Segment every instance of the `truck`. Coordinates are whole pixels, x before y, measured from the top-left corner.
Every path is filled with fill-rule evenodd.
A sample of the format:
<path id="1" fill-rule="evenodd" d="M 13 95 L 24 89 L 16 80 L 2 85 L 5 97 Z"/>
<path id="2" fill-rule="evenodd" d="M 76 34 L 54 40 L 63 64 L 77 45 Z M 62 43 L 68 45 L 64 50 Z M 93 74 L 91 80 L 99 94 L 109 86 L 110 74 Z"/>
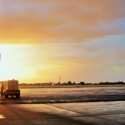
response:
<path id="1" fill-rule="evenodd" d="M 20 98 L 20 91 L 18 87 L 18 80 L 13 80 L 15 79 L 11 80 L 3 81 L 1 83 L 1 98 L 4 94 L 5 98 L 8 98 L 8 96 L 13 96 L 11 97 L 16 96 L 16 98 Z"/>

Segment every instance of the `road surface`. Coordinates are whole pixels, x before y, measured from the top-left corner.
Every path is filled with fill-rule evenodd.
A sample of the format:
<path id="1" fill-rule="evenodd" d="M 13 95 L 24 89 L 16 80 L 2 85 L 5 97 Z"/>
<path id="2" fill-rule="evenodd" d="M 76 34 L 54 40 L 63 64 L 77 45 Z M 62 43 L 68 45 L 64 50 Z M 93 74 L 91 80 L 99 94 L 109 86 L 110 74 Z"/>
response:
<path id="1" fill-rule="evenodd" d="M 21 98 L 19 99 L 9 97 L 8 99 L 4 98 L 5 97 L 0 98 L 0 104 L 37 104 L 56 103 L 60 103 L 83 102 L 92 102 L 109 101 L 125 101 L 125 87 L 96 87 L 94 88 L 39 88 L 21 89 Z"/>
<path id="2" fill-rule="evenodd" d="M 94 102 L 74 103 L 65 103 L 45 104 L 1 104 L 0 107 L 0 124 L 3 125 L 12 125 L 16 124 L 21 125 L 125 125 L 125 101 L 116 101 L 112 102 Z"/>
<path id="3" fill-rule="evenodd" d="M 115 87 L 111 88 L 111 87 L 104 88 L 98 87 L 100 88 L 73 88 L 67 89 L 65 88 L 57 89 L 51 88 L 53 89 L 21 89 L 21 98 L 19 99 L 14 98 L 10 97 L 7 99 L 3 98 L 5 97 L 0 97 L 0 124 L 3 125 L 12 125 L 16 124 L 21 125 L 125 125 L 125 87 Z"/>

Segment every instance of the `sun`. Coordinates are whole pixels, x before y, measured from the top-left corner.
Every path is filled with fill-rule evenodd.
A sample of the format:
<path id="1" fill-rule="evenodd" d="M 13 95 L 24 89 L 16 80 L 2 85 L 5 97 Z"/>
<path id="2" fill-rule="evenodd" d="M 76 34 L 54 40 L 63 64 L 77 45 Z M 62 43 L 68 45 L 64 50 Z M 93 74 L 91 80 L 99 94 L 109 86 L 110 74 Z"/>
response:
<path id="1" fill-rule="evenodd" d="M 11 45 L 0 45 L 0 52 L 1 56 L 0 61 L 0 81 L 9 80 L 9 79 L 13 79 L 21 74 L 20 73 L 17 69 L 18 68 L 15 61 L 17 60 L 14 60 L 12 54 L 9 54 L 13 52 L 11 51 L 10 50 Z"/>
<path id="2" fill-rule="evenodd" d="M 15 74 L 13 68 L 11 64 L 7 62 L 0 62 L 0 79 L 1 81 L 11 79 L 13 78 Z"/>

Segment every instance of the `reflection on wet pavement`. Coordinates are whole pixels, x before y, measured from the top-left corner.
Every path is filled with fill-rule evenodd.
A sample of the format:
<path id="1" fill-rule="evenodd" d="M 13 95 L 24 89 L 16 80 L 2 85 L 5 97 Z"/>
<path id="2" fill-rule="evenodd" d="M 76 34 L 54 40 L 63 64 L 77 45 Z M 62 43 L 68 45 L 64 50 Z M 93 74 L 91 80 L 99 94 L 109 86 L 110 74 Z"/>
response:
<path id="1" fill-rule="evenodd" d="M 27 89 L 21 89 L 21 94 L 31 96 L 47 96 L 51 95 L 56 96 L 62 95 L 60 96 L 64 95 L 62 96 L 67 95 L 65 96 L 70 95 L 78 95 L 76 96 L 81 95 L 125 95 L 125 87 L 95 87 L 93 88 L 35 88 L 31 89 L 33 88 Z"/>
<path id="2" fill-rule="evenodd" d="M 92 88 L 33 88 L 21 89 L 21 97 L 20 99 L 12 98 L 6 99 L 3 97 L 1 98 L 0 96 L 0 104 L 24 104 L 28 103 L 32 104 L 49 103 L 61 103 L 80 102 L 91 102 L 108 101 L 124 101 L 125 99 L 125 87 L 97 87 Z"/>
<path id="3" fill-rule="evenodd" d="M 41 125 L 41 124 L 54 125 L 89 125 L 125 125 L 125 87 L 100 87 L 98 88 L 46 88 L 48 89 L 43 88 L 25 89 L 21 89 L 21 98 L 19 99 L 13 98 L 9 98 L 7 99 L 3 97 L 1 98 L 0 96 L 0 124 L 7 124 L 11 125 L 15 124 L 22 125 L 32 125 L 36 124 Z M 109 102 L 104 102 L 104 101 L 108 101 Z"/>
<path id="4" fill-rule="evenodd" d="M 14 106 L 19 107 L 23 109 L 29 110 L 33 112 L 47 113 L 48 114 L 59 116 L 63 118 L 69 118 L 73 120 L 83 122 L 81 123 L 100 125 L 121 125 L 125 124 L 125 103 L 124 101 L 120 101 L 118 102 L 98 102 L 80 103 L 66 103 L 50 104 L 44 105 L 46 104 L 33 104 L 29 105 L 29 104 L 16 105 Z"/>
<path id="5" fill-rule="evenodd" d="M 54 106 L 58 108 L 64 109 L 72 111 L 79 113 L 83 113 L 89 116 L 93 116 L 98 115 L 98 116 L 103 115 L 108 115 L 109 113 L 112 114 L 125 114 L 125 108 L 124 110 L 125 105 L 125 101 L 119 101 L 115 102 L 96 102 L 80 103 L 72 103 L 62 104 L 64 103 L 60 104 L 61 103 L 57 104 L 48 104 Z"/>
<path id="6" fill-rule="evenodd" d="M 5 115 L 5 119 L 0 119 L 0 125 L 82 125 L 78 122 L 74 121 L 67 117 L 68 118 L 62 118 L 62 117 L 49 114 L 45 113 L 31 111 L 25 108 L 25 109 L 15 105 L 0 105 L 0 106 L 1 111 L 0 109 L 1 115 L 2 113 L 4 117 Z"/>

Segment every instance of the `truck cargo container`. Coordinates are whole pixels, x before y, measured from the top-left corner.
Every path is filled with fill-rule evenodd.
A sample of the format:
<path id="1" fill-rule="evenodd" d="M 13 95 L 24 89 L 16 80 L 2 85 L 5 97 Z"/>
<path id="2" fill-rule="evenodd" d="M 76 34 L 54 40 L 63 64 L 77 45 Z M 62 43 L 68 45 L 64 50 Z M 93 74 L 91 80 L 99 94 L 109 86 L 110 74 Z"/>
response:
<path id="1" fill-rule="evenodd" d="M 1 83 L 1 98 L 4 94 L 5 98 L 8 98 L 9 95 L 13 97 L 13 96 L 17 96 L 15 97 L 20 98 L 20 90 L 18 88 L 18 80 L 13 80 L 15 79 L 11 80 L 3 81 Z"/>

